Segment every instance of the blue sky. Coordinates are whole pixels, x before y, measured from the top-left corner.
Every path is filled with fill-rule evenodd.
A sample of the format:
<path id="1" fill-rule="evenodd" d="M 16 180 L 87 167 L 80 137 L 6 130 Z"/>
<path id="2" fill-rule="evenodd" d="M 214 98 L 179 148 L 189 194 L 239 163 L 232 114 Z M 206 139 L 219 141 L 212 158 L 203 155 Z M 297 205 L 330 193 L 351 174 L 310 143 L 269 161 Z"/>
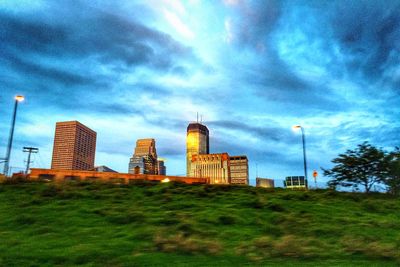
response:
<path id="1" fill-rule="evenodd" d="M 23 167 L 26 156 L 22 152 L 22 146 L 37 146 L 41 152 L 35 156 L 33 167 L 50 168 L 54 128 L 57 121 L 78 120 L 98 133 L 96 162 L 126 173 L 137 138 L 156 138 L 158 155 L 166 159 L 167 173 L 181 175 L 185 173 L 185 141 L 187 124 L 201 114 L 210 131 L 210 149 L 212 153 L 227 152 L 232 155 L 248 155 L 251 180 L 255 180 L 256 170 L 260 177 L 282 179 L 286 176 L 303 174 L 301 135 L 290 130 L 292 125 L 302 124 L 306 132 L 309 171 L 330 167 L 332 158 L 364 141 L 369 141 L 376 146 L 390 149 L 400 145 L 400 1 L 254 1 L 238 0 L 204 1 L 198 0 L 100 1 L 66 1 L 0 0 L 0 119 L 0 151 L 5 154 L 14 96 L 22 93 L 26 98 L 19 108 L 15 139 L 10 166 Z M 320 175 L 321 184 L 328 180 Z"/>

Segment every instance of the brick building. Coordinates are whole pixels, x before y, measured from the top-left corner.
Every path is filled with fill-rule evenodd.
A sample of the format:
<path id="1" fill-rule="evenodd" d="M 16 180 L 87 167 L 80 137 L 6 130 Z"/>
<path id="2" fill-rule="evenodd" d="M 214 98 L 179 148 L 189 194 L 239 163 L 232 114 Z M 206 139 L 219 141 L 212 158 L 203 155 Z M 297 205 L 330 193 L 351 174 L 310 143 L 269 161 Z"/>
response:
<path id="1" fill-rule="evenodd" d="M 96 144 L 96 132 L 77 121 L 68 121 L 66 122 L 57 122 L 55 132 L 51 169 L 70 170 L 86 170 L 93 169 L 94 167 Z"/>
<path id="2" fill-rule="evenodd" d="M 231 184 L 239 184 L 248 185 L 249 183 L 248 162 L 248 160 L 246 156 L 242 155 L 243 156 L 230 156 L 230 170 Z"/>

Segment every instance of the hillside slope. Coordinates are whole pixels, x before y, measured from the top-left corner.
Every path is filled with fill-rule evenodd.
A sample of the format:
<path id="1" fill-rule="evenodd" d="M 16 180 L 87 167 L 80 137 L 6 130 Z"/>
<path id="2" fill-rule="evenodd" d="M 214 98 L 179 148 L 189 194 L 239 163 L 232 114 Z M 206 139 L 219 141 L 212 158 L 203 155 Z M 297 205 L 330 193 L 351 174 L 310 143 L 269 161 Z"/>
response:
<path id="1" fill-rule="evenodd" d="M 160 184 L 156 185 L 144 183 L 127 186 L 93 183 L 59 184 L 26 183 L 12 185 L 0 184 L 0 266 L 48 266 L 61 265 L 112 266 L 146 266 L 150 265 L 187 266 L 237 266 L 250 265 L 311 266 L 364 265 L 395 266 L 400 264 L 400 199 L 383 194 L 340 193 L 329 191 L 296 192 L 281 190 L 272 191 L 250 187 L 172 184 Z"/>

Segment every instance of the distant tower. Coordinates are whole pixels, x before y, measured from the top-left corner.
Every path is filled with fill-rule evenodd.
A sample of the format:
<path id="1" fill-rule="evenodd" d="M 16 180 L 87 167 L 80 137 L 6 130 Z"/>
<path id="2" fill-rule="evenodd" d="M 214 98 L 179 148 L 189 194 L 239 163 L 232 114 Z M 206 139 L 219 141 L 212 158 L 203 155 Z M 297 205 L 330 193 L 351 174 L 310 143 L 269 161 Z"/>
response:
<path id="1" fill-rule="evenodd" d="M 161 175 L 166 175 L 166 167 L 164 163 L 165 163 L 163 159 L 159 159 L 157 163 L 158 167 L 158 173 L 156 174 Z"/>
<path id="2" fill-rule="evenodd" d="M 151 138 L 146 139 L 137 139 L 135 150 L 133 155 L 130 159 L 128 172 L 134 174 L 157 174 L 158 172 L 157 156 L 156 149 L 155 140 Z"/>
<path id="3" fill-rule="evenodd" d="M 57 122 L 56 126 L 51 167 L 51 169 L 76 170 L 89 170 L 94 168 L 96 141 L 96 132 L 77 121 L 68 121 L 66 122 Z"/>
<path id="4" fill-rule="evenodd" d="M 151 138 L 146 138 L 148 139 L 139 139 L 137 140 L 134 154 L 136 156 L 143 156 L 150 155 L 154 158 L 157 159 L 157 157 L 155 139 Z"/>
<path id="5" fill-rule="evenodd" d="M 209 154 L 209 131 L 206 126 L 202 124 L 197 122 L 193 122 L 188 125 L 187 130 L 187 137 L 186 141 L 187 149 L 186 153 L 187 159 L 187 169 L 186 176 L 193 176 L 191 168 L 192 156 L 202 154 Z"/>

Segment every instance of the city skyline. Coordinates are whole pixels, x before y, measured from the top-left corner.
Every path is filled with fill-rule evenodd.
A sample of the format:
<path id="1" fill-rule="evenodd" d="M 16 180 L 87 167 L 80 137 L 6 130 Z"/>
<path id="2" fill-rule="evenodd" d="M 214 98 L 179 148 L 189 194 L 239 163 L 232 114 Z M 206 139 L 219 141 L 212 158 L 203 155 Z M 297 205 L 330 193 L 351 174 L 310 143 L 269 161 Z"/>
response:
<path id="1" fill-rule="evenodd" d="M 0 106 L 0 153 L 5 154 L 15 95 L 22 94 L 27 100 L 19 105 L 10 167 L 24 167 L 23 146 L 37 146 L 40 152 L 35 157 L 31 167 L 50 167 L 54 126 L 57 121 L 78 120 L 98 133 L 96 165 L 104 165 L 123 173 L 136 140 L 150 136 L 156 139 L 158 153 L 166 158 L 169 174 L 185 175 L 186 126 L 199 112 L 210 131 L 210 153 L 227 152 L 231 155 L 248 155 L 250 180 L 254 186 L 257 169 L 258 176 L 283 180 L 287 176 L 303 175 L 301 135 L 290 130 L 293 125 L 303 125 L 306 134 L 309 179 L 314 168 L 321 174 L 320 167 L 329 168 L 331 159 L 364 141 L 389 149 L 399 145 L 400 64 L 400 21 L 396 12 L 400 7 L 398 1 L 373 2 L 360 0 L 346 5 L 344 1 L 310 2 L 225 0 L 206 3 L 199 1 L 163 1 L 123 1 L 111 4 L 101 1 L 56 2 L 44 1 L 1 1 L 0 8 L 2 42 L 1 47 Z M 320 175 L 318 181 L 328 181 Z"/>

